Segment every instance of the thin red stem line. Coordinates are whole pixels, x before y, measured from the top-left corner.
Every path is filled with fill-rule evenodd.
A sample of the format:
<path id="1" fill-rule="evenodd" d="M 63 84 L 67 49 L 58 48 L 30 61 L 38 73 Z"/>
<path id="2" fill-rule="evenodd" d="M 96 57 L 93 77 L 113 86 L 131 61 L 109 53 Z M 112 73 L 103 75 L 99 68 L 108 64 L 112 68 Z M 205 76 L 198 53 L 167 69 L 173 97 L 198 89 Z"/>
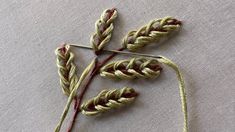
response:
<path id="1" fill-rule="evenodd" d="M 86 83 L 79 96 L 78 97 L 75 105 L 76 109 L 73 116 L 72 120 L 68 129 L 67 132 L 71 132 L 75 123 L 75 121 L 77 116 L 80 112 L 80 106 L 83 98 L 86 92 L 89 87 L 90 84 L 95 76 L 96 76 L 100 69 L 102 67 L 116 55 L 118 53 L 113 53 L 100 63 L 99 65 L 98 61 L 96 65 L 92 70 L 93 71 L 90 75 L 87 82 Z M 124 50 L 124 48 L 120 48 L 120 49 L 117 50 L 120 51 Z"/>

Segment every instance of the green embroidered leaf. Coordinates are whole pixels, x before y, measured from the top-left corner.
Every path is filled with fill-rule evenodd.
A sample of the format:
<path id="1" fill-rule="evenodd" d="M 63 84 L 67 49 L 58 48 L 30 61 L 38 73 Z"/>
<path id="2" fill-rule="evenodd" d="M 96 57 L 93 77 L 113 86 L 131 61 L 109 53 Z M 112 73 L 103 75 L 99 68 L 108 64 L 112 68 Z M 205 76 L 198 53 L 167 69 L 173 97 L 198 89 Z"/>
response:
<path id="1" fill-rule="evenodd" d="M 111 109 L 118 108 L 124 105 L 126 105 L 132 102 L 133 102 L 137 95 L 137 94 L 133 88 L 125 87 L 121 89 L 108 90 L 104 90 L 100 92 L 97 96 L 89 100 L 82 104 L 81 109 L 83 114 L 88 116 L 95 115 L 105 112 Z"/>
<path id="2" fill-rule="evenodd" d="M 132 58 L 134 59 L 123 60 L 112 62 L 102 67 L 100 71 L 100 75 L 103 77 L 117 79 L 127 79 L 144 78 L 154 78 L 159 76 L 162 69 L 159 65 L 158 61 L 156 59 L 142 58 Z"/>
<path id="3" fill-rule="evenodd" d="M 135 51 L 153 42 L 157 42 L 158 41 L 162 38 L 168 35 L 172 32 L 178 30 L 181 26 L 181 22 L 171 17 L 167 17 L 159 19 L 150 21 L 148 24 L 142 27 L 136 31 L 131 31 L 124 37 L 123 42 L 123 47 L 124 47 L 131 51 Z"/>

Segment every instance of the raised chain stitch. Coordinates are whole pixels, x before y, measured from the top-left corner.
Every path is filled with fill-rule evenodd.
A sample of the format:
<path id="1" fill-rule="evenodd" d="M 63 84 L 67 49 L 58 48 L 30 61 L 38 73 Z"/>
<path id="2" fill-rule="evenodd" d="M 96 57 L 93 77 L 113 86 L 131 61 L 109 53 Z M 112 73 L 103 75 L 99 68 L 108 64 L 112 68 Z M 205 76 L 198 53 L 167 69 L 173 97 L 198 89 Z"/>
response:
<path id="1" fill-rule="evenodd" d="M 100 71 L 100 75 L 103 77 L 109 78 L 120 79 L 125 79 L 144 78 L 154 78 L 159 76 L 162 69 L 159 65 L 158 61 L 156 59 L 144 58 L 134 58 L 130 59 L 117 61 L 112 62 L 102 67 Z"/>
<path id="2" fill-rule="evenodd" d="M 131 51 L 135 51 L 146 45 L 153 43 L 151 42 L 156 42 L 160 40 L 162 38 L 166 36 L 173 31 L 175 31 L 179 29 L 181 25 L 181 22 L 174 18 L 170 17 L 166 17 L 159 19 L 150 21 L 148 24 L 142 27 L 136 31 L 130 31 L 124 38 L 122 43 L 123 47 L 124 47 Z"/>
<path id="3" fill-rule="evenodd" d="M 70 96 L 69 95 L 78 81 L 78 77 L 76 71 L 76 66 L 74 62 L 74 55 L 71 51 L 70 49 L 70 45 L 68 45 L 64 44 L 63 46 L 58 48 L 55 51 L 56 56 L 57 54 L 57 62 L 58 72 L 60 79 L 60 84 L 62 88 L 63 93 L 68 96 Z"/>
<path id="4" fill-rule="evenodd" d="M 113 29 L 114 29 L 113 22 L 117 17 L 117 13 L 116 9 L 106 9 L 102 14 L 99 20 L 96 21 L 95 25 L 95 29 L 96 31 L 92 36 L 90 40 L 93 48 L 96 54 L 98 54 L 105 46 L 110 40 L 112 35 Z"/>
<path id="5" fill-rule="evenodd" d="M 121 89 L 108 90 L 104 90 L 100 92 L 97 96 L 89 100 L 82 104 L 81 109 L 83 114 L 88 116 L 95 115 L 105 112 L 111 109 L 118 108 L 125 105 L 130 103 L 133 102 L 137 95 L 137 94 L 133 88 L 125 87 Z"/>

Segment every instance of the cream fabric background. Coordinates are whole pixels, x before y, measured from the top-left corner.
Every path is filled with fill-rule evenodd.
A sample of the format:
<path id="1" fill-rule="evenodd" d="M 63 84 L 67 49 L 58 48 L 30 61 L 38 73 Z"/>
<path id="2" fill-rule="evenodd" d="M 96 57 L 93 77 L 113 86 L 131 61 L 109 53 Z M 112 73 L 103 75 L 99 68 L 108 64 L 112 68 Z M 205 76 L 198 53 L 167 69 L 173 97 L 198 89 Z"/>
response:
<path id="1" fill-rule="evenodd" d="M 118 19 L 115 22 L 115 28 L 112 40 L 109 46 L 110 49 L 120 46 L 120 42 L 123 36 L 129 31 L 138 28 L 153 19 L 170 15 L 182 20 L 184 25 L 181 31 L 173 37 L 158 46 L 150 46 L 141 52 L 159 55 L 160 54 L 170 58 L 178 64 L 183 72 L 185 78 L 188 98 L 189 120 L 189 128 L 190 132 L 235 132 L 235 66 L 235 49 L 234 40 L 235 20 L 234 16 L 235 8 L 235 4 L 234 0 L 160 0 L 108 0 L 47 0 L 2 0 L 0 6 L 0 80 L 0 132 L 52 132 L 58 121 L 67 99 L 62 93 L 59 84 L 55 59 L 54 50 L 62 42 L 81 43 L 79 44 L 89 45 L 90 34 L 94 32 L 94 24 L 104 9 L 109 8 L 116 7 L 119 13 Z M 181 112 L 178 86 L 174 72 L 170 68 L 165 68 L 159 79 L 151 80 L 136 80 L 132 82 L 126 81 L 115 82 L 98 77 L 93 82 L 85 98 L 89 98 L 97 94 L 101 89 L 105 88 L 129 86 L 136 88 L 141 94 L 134 104 L 130 107 L 111 112 L 99 117 L 87 117 L 80 115 L 77 119 L 75 131 L 84 132 L 106 132 L 110 131 L 117 132 L 181 132 L 183 123 L 182 121 L 183 117 Z M 74 49 L 77 56 L 76 61 L 78 65 L 80 74 L 83 69 L 93 57 L 93 53 L 86 50 Z M 62 131 L 65 131 L 71 118 L 69 114 L 63 126 Z M 121 58 L 126 58 L 126 56 L 118 56 Z"/>

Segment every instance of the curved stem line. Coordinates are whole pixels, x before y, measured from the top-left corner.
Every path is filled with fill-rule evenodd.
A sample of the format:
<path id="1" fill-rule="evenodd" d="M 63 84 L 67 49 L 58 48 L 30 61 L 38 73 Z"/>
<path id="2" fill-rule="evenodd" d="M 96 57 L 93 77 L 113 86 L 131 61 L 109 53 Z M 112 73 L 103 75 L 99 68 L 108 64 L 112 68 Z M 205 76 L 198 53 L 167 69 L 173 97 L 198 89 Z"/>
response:
<path id="1" fill-rule="evenodd" d="M 113 53 L 105 59 L 99 64 L 99 62 L 97 62 L 95 66 L 92 70 L 93 71 L 90 75 L 87 82 L 86 83 L 83 88 L 79 96 L 78 97 L 76 104 L 77 103 L 76 105 L 75 103 L 76 109 L 73 116 L 72 120 L 67 131 L 67 132 L 71 132 L 75 123 L 77 115 L 80 113 L 80 109 L 81 103 L 85 94 L 88 89 L 91 82 L 95 76 L 96 76 L 100 69 L 102 67 L 109 61 L 114 57 L 115 57 L 117 53 Z M 120 48 L 116 51 L 120 51 L 124 50 L 124 48 Z"/>
<path id="2" fill-rule="evenodd" d="M 185 85 L 184 81 L 183 76 L 178 67 L 174 62 L 165 57 L 161 56 L 160 56 L 161 58 L 157 60 L 160 62 L 172 68 L 176 73 L 179 84 L 179 88 L 181 101 L 181 105 L 182 111 L 184 115 L 184 123 L 183 132 L 188 132 L 188 118 L 187 103 L 187 98 L 186 94 Z"/>

